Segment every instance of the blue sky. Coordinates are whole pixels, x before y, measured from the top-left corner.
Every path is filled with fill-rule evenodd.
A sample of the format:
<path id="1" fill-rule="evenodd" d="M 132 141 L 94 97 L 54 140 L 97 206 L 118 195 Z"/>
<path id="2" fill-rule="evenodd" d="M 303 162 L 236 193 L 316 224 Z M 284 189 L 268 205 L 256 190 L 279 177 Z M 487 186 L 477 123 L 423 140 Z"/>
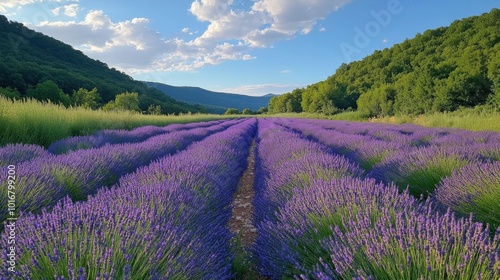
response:
<path id="1" fill-rule="evenodd" d="M 136 1 L 108 0 L 0 0 L 0 13 L 15 21 L 21 22 L 34 29 L 71 45 L 88 55 L 128 74 L 136 79 L 159 82 L 180 86 L 199 86 L 210 90 L 251 95 L 279 94 L 323 80 L 334 73 L 340 64 L 361 59 L 377 50 L 389 47 L 428 29 L 447 26 L 455 20 L 488 12 L 500 4 L 497 0 L 472 1 L 468 0 L 288 0 L 217 0 L 173 1 L 147 0 Z"/>

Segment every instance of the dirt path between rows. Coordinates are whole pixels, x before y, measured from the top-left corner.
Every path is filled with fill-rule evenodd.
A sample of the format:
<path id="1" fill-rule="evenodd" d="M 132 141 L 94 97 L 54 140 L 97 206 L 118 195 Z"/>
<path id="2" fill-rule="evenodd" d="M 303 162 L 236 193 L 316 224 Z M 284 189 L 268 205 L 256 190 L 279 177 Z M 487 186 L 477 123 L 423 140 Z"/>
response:
<path id="1" fill-rule="evenodd" d="M 252 223 L 254 211 L 253 204 L 253 199 L 255 194 L 253 186 L 254 177 L 255 155 L 254 156 L 255 140 L 250 147 L 250 153 L 248 159 L 248 166 L 244 173 L 240 179 L 237 190 L 234 197 L 232 205 L 232 216 L 229 225 L 231 231 L 239 236 L 244 247 L 249 248 L 257 235 L 257 230 Z"/>
<path id="2" fill-rule="evenodd" d="M 254 152 L 256 144 L 254 140 L 250 147 L 250 151 L 248 159 L 248 165 L 239 181 L 238 188 L 234 196 L 232 206 L 232 215 L 229 224 L 229 228 L 235 235 L 232 241 L 233 250 L 235 257 L 233 264 L 233 269 L 236 274 L 236 279 L 249 280 L 262 280 L 269 279 L 258 275 L 255 262 L 252 258 L 250 250 L 257 236 L 257 230 L 253 224 L 253 220 L 254 210 L 253 201 L 255 194 L 253 186 L 254 181 L 255 159 L 255 154 Z"/>

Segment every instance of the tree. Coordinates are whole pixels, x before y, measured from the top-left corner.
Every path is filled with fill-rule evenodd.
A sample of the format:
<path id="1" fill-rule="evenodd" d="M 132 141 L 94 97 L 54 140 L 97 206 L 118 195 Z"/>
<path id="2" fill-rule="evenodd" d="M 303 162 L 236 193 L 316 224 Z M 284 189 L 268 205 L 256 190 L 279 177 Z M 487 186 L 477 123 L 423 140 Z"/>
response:
<path id="1" fill-rule="evenodd" d="M 79 106 L 90 109 L 96 109 L 99 107 L 99 103 L 101 99 L 101 98 L 96 88 L 94 88 L 90 91 L 83 88 L 81 88 L 77 91 L 73 91 L 73 103 L 77 106 Z"/>
<path id="2" fill-rule="evenodd" d="M 261 107 L 257 112 L 257 114 L 264 114 L 268 112 L 268 109 L 265 107 Z"/>
<path id="3" fill-rule="evenodd" d="M 245 115 L 252 115 L 255 113 L 249 108 L 245 108 L 244 110 L 243 108 L 242 114 Z"/>
<path id="4" fill-rule="evenodd" d="M 328 101 L 324 103 L 322 107 L 321 112 L 326 115 L 333 115 L 337 113 L 338 112 L 338 108 L 335 107 L 332 100 L 326 100 Z"/>
<path id="5" fill-rule="evenodd" d="M 119 109 L 118 109 L 114 100 L 113 100 L 109 102 L 102 107 L 103 110 L 106 111 L 119 111 Z"/>
<path id="6" fill-rule="evenodd" d="M 8 98 L 13 100 L 16 99 L 20 99 L 20 97 L 21 97 L 19 92 L 17 89 L 13 89 L 9 87 L 5 88 L 0 87 L 0 96 L 4 96 Z"/>
<path id="7" fill-rule="evenodd" d="M 116 107 L 120 110 L 135 111 L 139 112 L 140 111 L 139 106 L 139 102 L 138 93 L 134 92 L 135 93 L 124 92 L 126 93 L 118 94 L 115 98 L 115 103 Z"/>
<path id="8" fill-rule="evenodd" d="M 375 116 L 387 116 L 393 114 L 393 106 L 396 93 L 395 89 L 390 85 L 385 85 L 379 88 L 376 88 L 362 95 L 358 100 L 358 110 L 364 115 L 372 117 Z"/>
<path id="9" fill-rule="evenodd" d="M 103 110 L 108 111 L 131 111 L 138 112 L 140 111 L 139 106 L 139 102 L 138 93 L 132 93 L 126 92 L 116 96 L 115 100 L 113 101 L 108 102 L 103 108 Z"/>
<path id="10" fill-rule="evenodd" d="M 301 102 L 302 100 L 302 89 L 295 89 L 290 93 L 286 93 L 281 95 L 275 96 L 270 100 L 269 105 L 269 113 L 277 113 L 298 112 L 296 113 L 302 112 Z"/>
<path id="11" fill-rule="evenodd" d="M 235 108 L 230 108 L 226 110 L 225 115 L 235 115 L 240 114 L 239 110 Z"/>
<path id="12" fill-rule="evenodd" d="M 155 105 L 151 104 L 148 108 L 147 113 L 151 115 L 159 115 L 163 114 L 161 112 L 161 106 L 159 105 Z"/>
<path id="13" fill-rule="evenodd" d="M 71 101 L 70 97 L 61 90 L 57 85 L 57 84 L 50 80 L 48 80 L 43 82 L 36 85 L 36 87 L 29 89 L 27 93 L 28 96 L 41 101 L 49 101 L 56 104 L 62 104 L 65 106 L 69 106 Z"/>

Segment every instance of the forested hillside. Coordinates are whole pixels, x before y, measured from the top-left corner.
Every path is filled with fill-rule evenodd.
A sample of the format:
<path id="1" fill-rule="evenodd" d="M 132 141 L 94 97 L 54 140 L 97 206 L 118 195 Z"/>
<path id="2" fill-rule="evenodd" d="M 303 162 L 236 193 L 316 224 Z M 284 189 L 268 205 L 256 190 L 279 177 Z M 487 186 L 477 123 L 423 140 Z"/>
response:
<path id="1" fill-rule="evenodd" d="M 449 26 L 427 31 L 390 48 L 375 52 L 363 60 L 341 65 L 335 74 L 320 82 L 274 98 L 270 102 L 269 107 L 270 113 L 289 112 L 303 112 L 333 114 L 343 110 L 356 109 L 365 116 L 386 116 L 398 114 L 411 115 L 435 112 L 453 111 L 459 108 L 487 104 L 500 108 L 500 9 L 493 9 L 491 12 L 454 22 Z"/>
<path id="2" fill-rule="evenodd" d="M 40 92 L 45 88 L 54 87 L 54 84 L 62 90 L 61 94 L 48 98 L 53 102 L 67 104 L 71 96 L 81 88 L 90 91 L 96 88 L 99 95 L 98 104 L 102 105 L 114 100 L 117 95 L 128 92 L 138 93 L 140 111 L 146 111 L 152 105 L 163 113 L 197 112 L 204 109 L 200 106 L 194 106 L 179 102 L 165 95 L 160 91 L 148 87 L 141 82 L 134 80 L 129 76 L 113 68 L 111 69 L 104 63 L 89 58 L 80 51 L 74 49 L 70 46 L 52 38 L 29 29 L 19 23 L 9 21 L 5 16 L 0 15 L 0 89 L 7 95 L 29 96 L 42 100 L 48 100 L 36 94 L 35 86 L 40 85 Z"/>

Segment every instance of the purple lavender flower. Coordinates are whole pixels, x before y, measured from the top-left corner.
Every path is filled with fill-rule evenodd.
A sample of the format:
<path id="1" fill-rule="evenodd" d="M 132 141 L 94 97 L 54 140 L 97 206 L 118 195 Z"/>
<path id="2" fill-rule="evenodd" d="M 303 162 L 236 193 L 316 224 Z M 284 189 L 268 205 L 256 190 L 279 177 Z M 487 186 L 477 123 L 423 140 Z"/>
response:
<path id="1" fill-rule="evenodd" d="M 22 277 L 29 279 L 35 277 L 45 278 L 62 277 L 72 268 L 72 274 L 85 279 L 120 279 L 129 277 L 136 279 L 229 279 L 232 275 L 231 271 L 230 232 L 226 225 L 229 220 L 231 198 L 246 164 L 250 144 L 255 128 L 255 120 L 237 120 L 228 130 L 212 134 L 205 139 L 174 155 L 165 157 L 138 171 L 136 178 L 132 173 L 110 189 L 101 189 L 85 202 L 76 202 L 66 199 L 56 204 L 50 212 L 45 210 L 39 215 L 26 215 L 17 220 L 19 243 L 18 265 L 24 267 Z M 150 182 L 144 182 L 146 171 L 155 175 Z M 0 263 L 0 276 L 7 276 L 4 263 Z M 1 244 L 6 244 L 8 236 L 4 232 Z M 33 261 L 37 262 L 42 268 L 30 265 Z M 83 266 L 92 268 L 82 271 Z"/>
<path id="2" fill-rule="evenodd" d="M 457 170 L 451 175 L 443 180 L 436 190 L 435 196 L 437 200 L 457 212 L 467 216 L 471 213 L 474 213 L 475 218 L 480 221 L 490 224 L 491 228 L 494 229 L 500 226 L 500 162 L 494 162 L 492 163 L 477 163 L 465 166 L 461 169 Z"/>
<path id="3" fill-rule="evenodd" d="M 28 161 L 40 157 L 45 157 L 50 154 L 46 151 L 45 151 L 43 147 L 35 145 L 19 144 L 9 144 L 4 147 L 0 148 L 0 167 L 10 165 L 16 165 L 24 161 Z"/>

